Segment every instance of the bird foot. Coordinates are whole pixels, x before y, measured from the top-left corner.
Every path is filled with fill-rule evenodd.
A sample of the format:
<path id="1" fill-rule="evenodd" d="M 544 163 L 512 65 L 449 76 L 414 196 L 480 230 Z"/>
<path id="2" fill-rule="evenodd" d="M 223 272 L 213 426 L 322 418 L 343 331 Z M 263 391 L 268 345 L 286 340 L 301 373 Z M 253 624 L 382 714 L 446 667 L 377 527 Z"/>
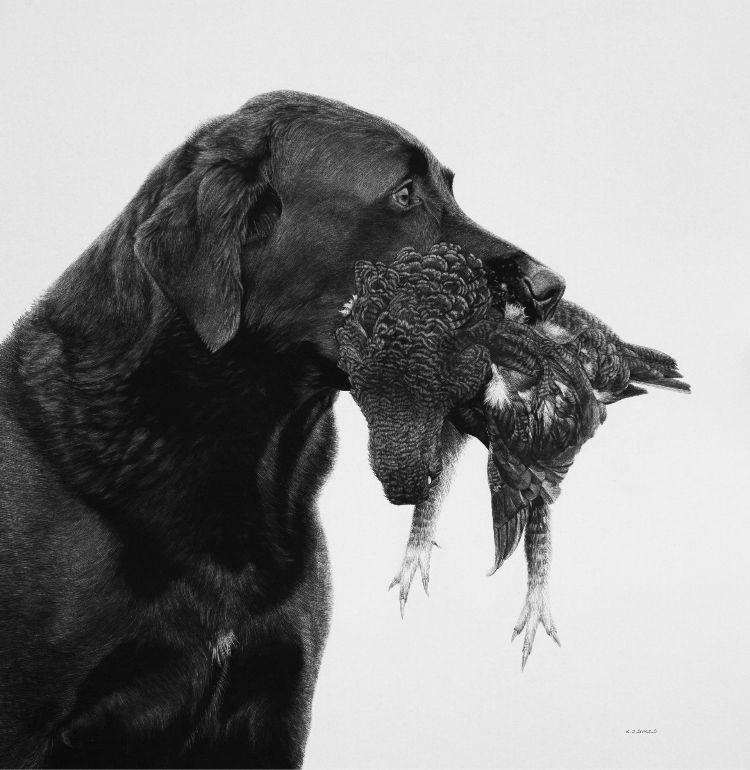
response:
<path id="1" fill-rule="evenodd" d="M 400 611 L 403 619 L 405 607 L 412 581 L 417 570 L 419 569 L 425 594 L 429 595 L 429 571 L 432 546 L 437 545 L 433 540 L 418 544 L 408 543 L 402 565 L 390 585 L 389 590 L 399 585 L 399 595 Z"/>
<path id="2" fill-rule="evenodd" d="M 528 589 L 525 604 L 512 633 L 511 642 L 519 635 L 524 628 L 526 629 L 522 651 L 522 671 L 524 669 L 532 649 L 538 625 L 542 624 L 549 636 L 561 647 L 555 625 L 551 615 L 548 589 L 543 586 Z"/>

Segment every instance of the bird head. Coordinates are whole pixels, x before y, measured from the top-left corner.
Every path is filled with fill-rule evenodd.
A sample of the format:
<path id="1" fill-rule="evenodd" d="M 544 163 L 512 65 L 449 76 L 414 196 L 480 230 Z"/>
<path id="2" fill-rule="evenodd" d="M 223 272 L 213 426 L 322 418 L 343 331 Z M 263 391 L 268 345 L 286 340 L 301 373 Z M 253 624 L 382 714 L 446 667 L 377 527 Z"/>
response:
<path id="1" fill-rule="evenodd" d="M 430 486 L 440 473 L 440 434 L 447 415 L 456 404 L 470 399 L 491 377 L 489 354 L 481 346 L 462 342 L 464 330 L 482 321 L 489 309 L 491 297 L 479 261 L 455 248 L 441 243 L 424 256 L 409 249 L 401 251 L 392 264 L 358 262 L 355 279 L 358 292 L 345 309 L 346 321 L 337 334 L 341 366 L 350 375 L 351 393 L 368 422 L 370 463 L 388 498 L 393 504 L 416 504 L 426 499 Z"/>

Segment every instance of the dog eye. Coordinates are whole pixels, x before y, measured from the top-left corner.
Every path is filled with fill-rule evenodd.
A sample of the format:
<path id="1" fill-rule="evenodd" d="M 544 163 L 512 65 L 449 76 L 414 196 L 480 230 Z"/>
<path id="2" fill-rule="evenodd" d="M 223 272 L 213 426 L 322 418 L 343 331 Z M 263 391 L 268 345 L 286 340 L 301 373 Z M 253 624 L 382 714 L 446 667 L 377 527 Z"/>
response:
<path id="1" fill-rule="evenodd" d="M 408 182 L 392 196 L 395 203 L 402 208 L 407 208 L 411 202 L 411 182 Z"/>

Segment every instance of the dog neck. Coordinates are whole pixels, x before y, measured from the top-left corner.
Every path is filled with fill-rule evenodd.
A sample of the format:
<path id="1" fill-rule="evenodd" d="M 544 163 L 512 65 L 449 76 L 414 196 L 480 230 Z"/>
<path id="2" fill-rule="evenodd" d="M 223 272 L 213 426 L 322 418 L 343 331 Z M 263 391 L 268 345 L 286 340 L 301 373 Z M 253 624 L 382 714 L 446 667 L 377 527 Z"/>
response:
<path id="1" fill-rule="evenodd" d="M 292 563 L 308 531 L 318 488 L 330 468 L 335 440 L 330 409 L 337 392 L 331 385 L 331 366 L 310 343 L 300 342 L 281 349 L 260 330 L 242 330 L 222 349 L 211 355 L 187 322 L 177 316 L 143 274 L 123 269 L 122 263 L 101 253 L 84 255 L 16 329 L 9 342 L 14 361 L 15 408 L 33 440 L 66 485 L 108 522 L 126 542 L 137 538 L 140 570 L 148 548 L 168 572 L 198 552 L 234 572 L 269 559 Z"/>

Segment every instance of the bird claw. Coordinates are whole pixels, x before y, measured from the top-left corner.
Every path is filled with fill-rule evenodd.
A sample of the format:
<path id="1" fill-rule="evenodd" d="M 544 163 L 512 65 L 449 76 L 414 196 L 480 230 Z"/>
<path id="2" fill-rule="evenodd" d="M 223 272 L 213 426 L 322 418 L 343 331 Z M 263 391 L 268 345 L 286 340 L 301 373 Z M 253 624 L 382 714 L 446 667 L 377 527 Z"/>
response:
<path id="1" fill-rule="evenodd" d="M 511 636 L 511 642 L 525 629 L 524 640 L 522 650 L 522 671 L 524 670 L 529 657 L 532 651 L 537 628 L 541 624 L 549 636 L 561 647 L 556 628 L 550 612 L 548 592 L 544 588 L 539 589 L 530 589 L 527 594 L 526 601 Z"/>
<path id="2" fill-rule="evenodd" d="M 418 568 L 425 593 L 429 598 L 429 573 L 432 542 L 421 545 L 407 544 L 406 553 L 400 569 L 389 586 L 389 590 L 399 585 L 399 602 L 401 615 L 403 619 L 411 584 Z"/>

